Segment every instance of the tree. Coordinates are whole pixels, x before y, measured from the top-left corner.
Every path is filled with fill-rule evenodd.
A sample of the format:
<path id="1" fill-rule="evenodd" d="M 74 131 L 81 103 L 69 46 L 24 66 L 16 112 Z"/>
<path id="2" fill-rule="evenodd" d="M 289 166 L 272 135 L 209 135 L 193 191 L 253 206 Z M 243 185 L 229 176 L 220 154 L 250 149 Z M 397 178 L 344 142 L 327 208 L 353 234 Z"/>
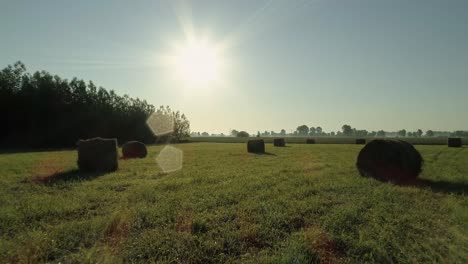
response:
<path id="1" fill-rule="evenodd" d="M 408 132 L 404 129 L 400 130 L 397 132 L 397 135 L 401 137 L 405 137 L 407 133 Z"/>
<path id="2" fill-rule="evenodd" d="M 319 126 L 317 127 L 316 128 L 316 134 L 319 136 L 321 136 L 323 132 L 322 128 Z"/>
<path id="3" fill-rule="evenodd" d="M 316 128 L 314 127 L 310 127 L 309 130 L 309 134 L 310 136 L 314 136 L 316 133 Z"/>
<path id="4" fill-rule="evenodd" d="M 237 136 L 239 132 L 240 131 L 238 131 L 234 129 L 232 130 L 231 131 L 231 136 L 237 137 Z"/>
<path id="5" fill-rule="evenodd" d="M 300 125 L 302 126 L 298 126 L 296 130 L 299 135 L 302 136 L 307 136 L 309 133 L 309 129 L 307 125 Z"/>
<path id="6" fill-rule="evenodd" d="M 204 131 L 201 135 L 205 137 L 208 137 L 209 135 L 209 133 L 205 132 Z"/>
<path id="7" fill-rule="evenodd" d="M 417 137 L 421 137 L 423 135 L 423 131 L 420 129 L 418 129 L 416 133 Z"/>
<path id="8" fill-rule="evenodd" d="M 383 130 L 379 130 L 376 135 L 378 137 L 385 137 L 386 136 L 386 132 Z"/>
<path id="9" fill-rule="evenodd" d="M 342 128 L 342 132 L 344 136 L 352 136 L 353 131 L 351 126 L 349 125 L 343 125 Z"/>
<path id="10" fill-rule="evenodd" d="M 365 137 L 369 135 L 367 134 L 369 134 L 367 130 L 355 130 L 354 132 L 355 136 L 360 137 Z"/>
<path id="11" fill-rule="evenodd" d="M 179 112 L 181 111 L 172 111 L 170 107 L 168 106 L 160 106 L 160 108 L 155 112 L 162 115 L 167 116 L 171 116 L 173 121 L 173 132 L 169 134 L 171 135 L 170 136 L 169 140 L 171 141 L 180 142 L 181 140 L 190 136 L 190 124 L 185 115 L 181 113 Z"/>
<path id="12" fill-rule="evenodd" d="M 286 134 L 286 130 L 285 129 L 281 129 L 280 134 L 281 136 L 285 136 Z"/>
<path id="13" fill-rule="evenodd" d="M 237 135 L 237 137 L 249 137 L 249 134 L 245 131 L 240 131 Z"/>
<path id="14" fill-rule="evenodd" d="M 433 137 L 434 136 L 434 132 L 431 130 L 427 130 L 426 133 L 426 137 Z"/>
<path id="15" fill-rule="evenodd" d="M 2 114 L 2 128 L 0 132 L 0 145 L 15 147 L 70 147 L 75 146 L 77 140 L 94 137 L 112 137 L 123 143 L 130 140 L 138 140 L 147 143 L 154 143 L 155 137 L 146 123 L 148 119 L 155 110 L 154 106 L 138 98 L 132 98 L 127 95 L 119 96 L 114 91 L 96 87 L 92 81 L 87 83 L 76 78 L 69 81 L 44 71 L 39 71 L 32 74 L 28 73 L 23 63 L 17 62 L 12 66 L 8 66 L 0 72 L 0 110 Z M 178 129 L 183 132 L 187 123 L 183 123 Z M 179 113 L 178 119 L 187 119 Z"/>

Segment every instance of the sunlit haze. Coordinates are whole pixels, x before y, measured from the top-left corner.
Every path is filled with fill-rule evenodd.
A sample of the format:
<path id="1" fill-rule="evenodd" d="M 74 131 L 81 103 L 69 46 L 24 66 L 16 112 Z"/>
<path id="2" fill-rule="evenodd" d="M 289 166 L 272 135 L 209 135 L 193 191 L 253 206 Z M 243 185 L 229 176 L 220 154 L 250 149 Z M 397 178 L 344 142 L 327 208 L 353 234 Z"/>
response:
<path id="1" fill-rule="evenodd" d="M 155 106 L 168 105 L 186 114 L 192 131 L 228 134 L 232 128 L 251 132 L 287 129 L 289 133 L 301 124 L 320 126 L 326 131 L 338 131 L 343 124 L 370 130 L 428 129 L 449 131 L 468 129 L 468 123 L 460 121 L 468 111 L 468 15 L 468 1 L 403 0 L 387 1 L 364 0 L 360 1 L 149 1 L 59 1 L 46 0 L 42 1 L 2 1 L 0 5 L 0 33 L 1 37 L 0 64 L 4 67 L 19 60 L 25 63 L 29 71 L 43 70 L 70 79 L 76 76 L 117 92 L 145 99 Z"/>

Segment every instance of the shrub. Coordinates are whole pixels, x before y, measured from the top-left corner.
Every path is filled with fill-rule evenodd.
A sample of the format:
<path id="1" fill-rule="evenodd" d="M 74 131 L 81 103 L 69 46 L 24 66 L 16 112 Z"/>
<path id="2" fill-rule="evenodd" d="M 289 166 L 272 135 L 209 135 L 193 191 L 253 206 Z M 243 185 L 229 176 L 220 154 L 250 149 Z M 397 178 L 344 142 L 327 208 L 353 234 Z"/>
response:
<path id="1" fill-rule="evenodd" d="M 315 144 L 315 142 L 316 144 L 315 139 L 309 138 L 306 140 L 306 144 Z"/>
<path id="2" fill-rule="evenodd" d="M 245 131 L 241 131 L 237 133 L 237 137 L 249 137 L 249 134 Z"/>

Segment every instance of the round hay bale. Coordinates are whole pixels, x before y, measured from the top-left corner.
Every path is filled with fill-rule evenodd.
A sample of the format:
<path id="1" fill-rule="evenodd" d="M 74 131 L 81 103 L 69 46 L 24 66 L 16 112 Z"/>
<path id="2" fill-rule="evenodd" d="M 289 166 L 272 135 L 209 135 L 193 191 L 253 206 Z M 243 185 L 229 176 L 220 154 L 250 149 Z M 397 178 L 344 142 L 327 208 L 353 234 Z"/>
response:
<path id="1" fill-rule="evenodd" d="M 366 139 L 358 138 L 360 139 L 356 139 L 355 143 L 358 144 L 362 144 L 360 145 L 366 144 Z"/>
<path id="2" fill-rule="evenodd" d="M 250 153 L 265 153 L 265 145 L 264 140 L 260 139 L 261 140 L 249 140 L 247 143 L 247 151 Z"/>
<path id="3" fill-rule="evenodd" d="M 448 143 L 448 147 L 462 147 L 463 143 L 462 145 L 462 139 L 460 138 L 448 138 L 447 145 Z"/>
<path id="4" fill-rule="evenodd" d="M 273 141 L 274 146 L 279 147 L 285 147 L 285 142 L 284 138 L 275 138 Z"/>
<path id="5" fill-rule="evenodd" d="M 315 144 L 315 142 L 316 144 L 315 139 L 309 138 L 307 139 L 306 140 L 306 144 Z"/>
<path id="6" fill-rule="evenodd" d="M 86 140 L 79 140 L 77 144 L 78 144 L 78 159 L 77 163 L 80 170 L 91 171 L 102 171 L 107 172 L 114 171 L 118 169 L 118 158 L 117 143 L 117 139 L 107 139 L 98 137 Z"/>
<path id="7" fill-rule="evenodd" d="M 421 171 L 423 160 L 419 152 L 410 144 L 404 141 L 398 140 L 386 140 L 378 139 L 370 142 L 361 150 L 357 158 L 356 166 L 359 171 L 361 176 L 374 178 L 381 181 L 389 181 L 395 183 L 400 183 L 411 182 L 417 178 Z"/>
<path id="8" fill-rule="evenodd" d="M 147 149 L 144 143 L 137 141 L 130 141 L 122 145 L 122 154 L 124 159 L 133 158 L 143 158 L 147 156 Z"/>

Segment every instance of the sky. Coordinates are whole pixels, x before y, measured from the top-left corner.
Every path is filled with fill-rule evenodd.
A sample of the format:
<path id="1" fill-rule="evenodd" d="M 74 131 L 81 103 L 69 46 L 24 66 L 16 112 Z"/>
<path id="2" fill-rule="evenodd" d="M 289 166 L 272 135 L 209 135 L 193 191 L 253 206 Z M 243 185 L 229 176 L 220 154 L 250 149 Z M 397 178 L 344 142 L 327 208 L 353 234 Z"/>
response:
<path id="1" fill-rule="evenodd" d="M 19 60 L 26 64 L 29 71 L 44 70 L 68 79 L 77 78 L 92 81 L 99 86 L 146 100 L 155 106 L 168 105 L 186 114 L 194 131 L 226 134 L 232 129 L 245 130 L 251 133 L 285 129 L 290 132 L 300 125 L 320 126 L 326 131 L 338 131 L 346 123 L 358 129 L 395 131 L 404 128 L 408 130 L 467 130 L 468 96 L 468 1 L 443 0 L 366 0 L 254 1 L 250 0 L 228 1 L 190 1 L 62 0 L 22 1 L 0 0 L 0 69 Z M 194 85 L 188 84 L 167 61 L 188 39 L 203 40 L 216 48 L 219 69 L 216 80 Z"/>

